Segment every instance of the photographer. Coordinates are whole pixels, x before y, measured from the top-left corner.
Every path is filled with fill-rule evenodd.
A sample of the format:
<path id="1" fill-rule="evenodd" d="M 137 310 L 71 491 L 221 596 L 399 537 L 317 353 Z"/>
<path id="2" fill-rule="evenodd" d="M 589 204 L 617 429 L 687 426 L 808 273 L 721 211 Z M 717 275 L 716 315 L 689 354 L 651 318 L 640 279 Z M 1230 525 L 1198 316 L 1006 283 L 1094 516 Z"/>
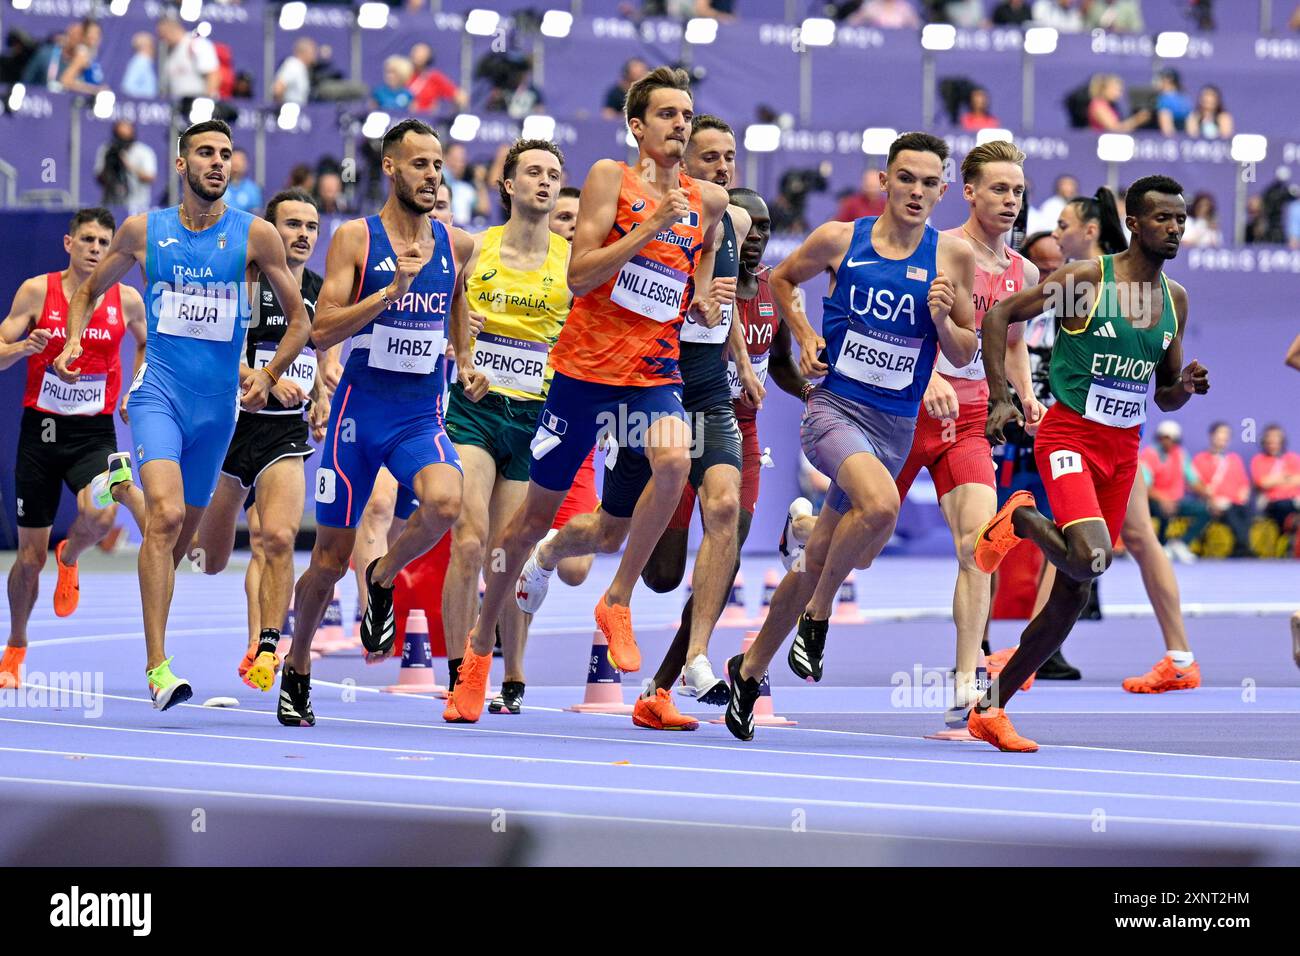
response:
<path id="1" fill-rule="evenodd" d="M 809 232 L 805 216 L 808 193 L 813 192 L 824 192 L 828 187 L 828 178 L 832 171 L 830 161 L 824 161 L 815 169 L 794 169 L 786 171 L 782 176 L 779 185 L 779 196 L 771 208 L 772 232 Z"/>
<path id="2" fill-rule="evenodd" d="M 125 119 L 114 123 L 111 140 L 99 149 L 94 166 L 96 178 L 103 190 L 101 204 L 107 207 L 126 207 L 128 214 L 133 215 L 148 211 L 151 204 L 151 185 L 157 176 L 157 162 L 155 153 L 150 147 L 138 141 L 133 124 Z"/>

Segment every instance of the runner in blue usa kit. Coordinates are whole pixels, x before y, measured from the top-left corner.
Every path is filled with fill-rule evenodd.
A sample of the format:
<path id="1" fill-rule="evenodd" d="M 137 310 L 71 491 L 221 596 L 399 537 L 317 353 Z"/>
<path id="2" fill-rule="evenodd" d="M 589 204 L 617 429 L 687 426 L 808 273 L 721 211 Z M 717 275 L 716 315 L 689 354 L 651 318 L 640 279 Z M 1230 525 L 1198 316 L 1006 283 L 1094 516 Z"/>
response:
<path id="1" fill-rule="evenodd" d="M 442 147 L 432 128 L 417 120 L 403 120 L 384 135 L 381 167 L 393 186 L 380 214 L 344 224 L 332 238 L 312 332 L 317 346 L 324 349 L 350 338 L 351 349 L 333 401 L 314 489 L 318 530 L 310 566 L 295 587 L 295 627 L 292 651 L 283 669 L 277 717 L 285 726 L 311 726 L 315 720 L 310 701 L 310 645 L 337 581 L 347 572 L 358 523 L 381 465 L 389 470 L 401 486 L 399 501 L 414 496 L 420 503 L 389 550 L 366 569 L 367 604 L 360 635 L 371 662 L 388 657 L 396 636 L 392 582 L 407 564 L 430 549 L 455 522 L 461 507 L 462 479 L 459 459 L 443 428 L 444 355 L 450 338 L 466 399 L 475 403 L 487 393 L 488 380 L 473 368 L 468 313 L 459 265 L 472 255 L 473 238 L 430 218 L 442 176 Z"/>
<path id="2" fill-rule="evenodd" d="M 150 693 L 160 711 L 187 700 L 193 692 L 188 682 L 173 675 L 165 650 L 165 632 L 175 571 L 212 496 L 240 405 L 250 412 L 263 408 L 270 390 L 306 344 L 310 325 L 298 286 L 287 265 L 283 243 L 272 225 L 224 204 L 233 151 L 230 128 L 215 119 L 189 127 L 180 137 L 174 171 L 182 176 L 183 198 L 180 206 L 131 217 L 116 235 L 106 257 L 69 303 L 68 343 L 54 366 L 64 381 L 76 381 L 75 365 L 90 303 L 139 262 L 145 274 L 148 331 L 145 360 L 130 390 L 126 408 L 149 514 L 138 560 Z M 271 361 L 240 388 L 239 369 L 249 312 L 246 277 L 255 267 L 286 309 L 288 328 Z"/>
<path id="3" fill-rule="evenodd" d="M 730 702 L 725 717 L 728 729 L 739 739 L 750 740 L 754 732 L 753 712 L 769 662 L 797 622 L 798 631 L 787 661 L 799 678 L 820 681 L 828 622 L 837 592 L 851 569 L 868 567 L 892 534 L 900 504 L 895 480 L 911 449 L 919 405 L 940 350 L 956 368 L 972 362 L 978 346 L 972 297 L 975 262 L 970 244 L 929 227 L 926 220 L 946 188 L 943 172 L 949 149 L 943 141 L 927 133 L 906 133 L 893 142 L 882 178 L 887 202 L 882 216 L 822 225 L 771 274 L 771 288 L 800 346 L 800 369 L 807 378 L 826 377 L 808 399 L 801 430 L 804 453 L 833 482 L 805 551 L 805 564 L 789 571 L 774 594 L 765 623 L 748 651 L 729 660 Z M 834 278 L 823 305 L 822 336 L 815 333 L 796 293 L 798 286 L 831 269 Z"/>

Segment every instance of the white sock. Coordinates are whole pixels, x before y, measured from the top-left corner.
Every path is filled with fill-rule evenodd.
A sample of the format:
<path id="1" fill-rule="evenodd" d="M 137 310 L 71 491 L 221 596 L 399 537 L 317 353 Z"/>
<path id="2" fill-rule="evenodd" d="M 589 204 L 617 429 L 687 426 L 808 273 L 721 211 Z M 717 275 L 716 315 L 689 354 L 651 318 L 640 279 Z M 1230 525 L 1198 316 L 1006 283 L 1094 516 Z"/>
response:
<path id="1" fill-rule="evenodd" d="M 1174 663 L 1180 667 L 1186 667 L 1191 665 L 1195 660 L 1193 652 L 1189 651 L 1168 651 L 1166 656 L 1172 659 Z"/>

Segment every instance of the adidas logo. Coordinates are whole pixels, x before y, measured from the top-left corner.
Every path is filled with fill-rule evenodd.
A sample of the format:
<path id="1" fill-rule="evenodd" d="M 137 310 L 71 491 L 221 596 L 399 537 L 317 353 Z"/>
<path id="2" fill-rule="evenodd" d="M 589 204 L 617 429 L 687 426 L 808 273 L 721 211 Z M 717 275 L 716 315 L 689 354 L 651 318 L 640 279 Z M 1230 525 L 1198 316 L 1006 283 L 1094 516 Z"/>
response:
<path id="1" fill-rule="evenodd" d="M 387 272 L 395 272 L 396 268 L 395 263 L 391 256 L 387 256 L 374 267 L 372 271 Z"/>
<path id="2" fill-rule="evenodd" d="M 1117 335 L 1113 327 L 1109 321 L 1103 325 L 1097 328 L 1092 334 L 1096 336 L 1111 338 L 1117 338 Z"/>

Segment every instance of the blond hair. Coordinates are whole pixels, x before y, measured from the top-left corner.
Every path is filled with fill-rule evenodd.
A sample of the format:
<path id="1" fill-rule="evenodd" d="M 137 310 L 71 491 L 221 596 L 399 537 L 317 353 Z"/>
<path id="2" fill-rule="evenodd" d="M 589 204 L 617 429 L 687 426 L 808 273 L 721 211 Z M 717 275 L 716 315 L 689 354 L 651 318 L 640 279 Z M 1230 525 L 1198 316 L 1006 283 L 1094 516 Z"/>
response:
<path id="1" fill-rule="evenodd" d="M 976 182 L 982 173 L 983 167 L 991 163 L 1008 162 L 1022 167 L 1026 157 L 1024 153 L 1012 143 L 1004 140 L 994 140 L 975 147 L 964 157 L 961 167 L 962 182 L 967 184 Z"/>

